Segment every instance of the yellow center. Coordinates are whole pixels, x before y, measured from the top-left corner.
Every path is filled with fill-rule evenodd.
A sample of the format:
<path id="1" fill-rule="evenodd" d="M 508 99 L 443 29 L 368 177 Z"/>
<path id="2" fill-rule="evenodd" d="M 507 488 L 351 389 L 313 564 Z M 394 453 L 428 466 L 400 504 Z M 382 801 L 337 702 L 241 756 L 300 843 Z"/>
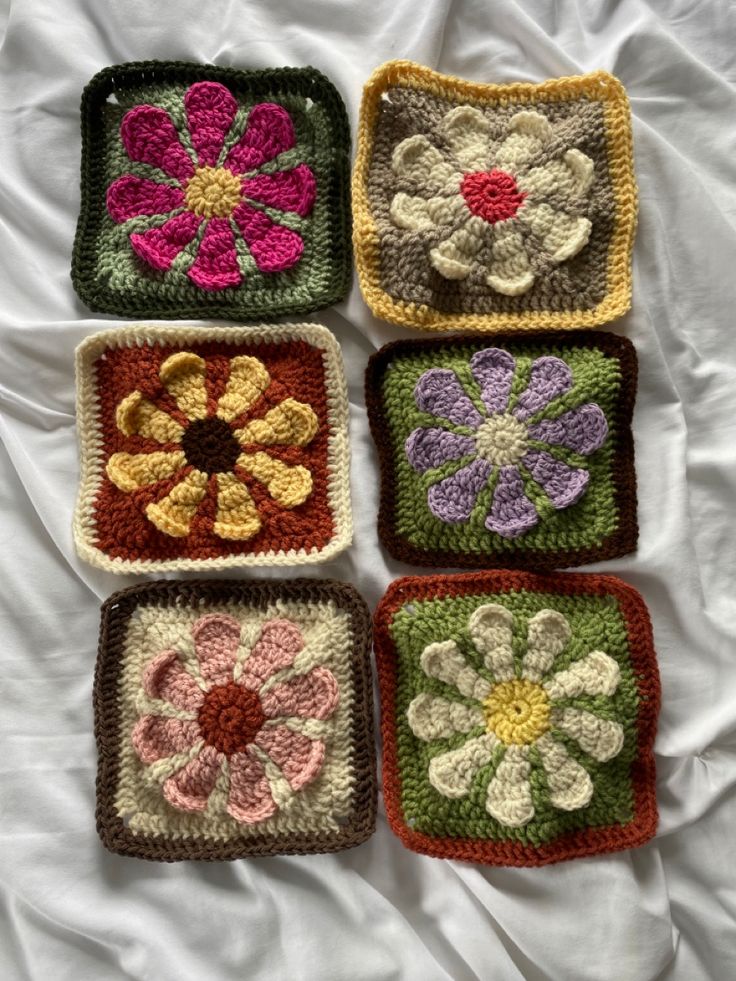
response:
<path id="1" fill-rule="evenodd" d="M 239 177 L 226 168 L 215 168 L 207 166 L 197 169 L 187 185 L 185 193 L 186 207 L 194 213 L 208 218 L 229 216 L 242 200 L 241 181 Z"/>
<path id="2" fill-rule="evenodd" d="M 541 685 L 529 681 L 516 679 L 495 685 L 484 703 L 484 712 L 488 731 L 493 733 L 506 744 L 532 744 L 549 728 L 550 709 L 549 698 Z"/>
<path id="3" fill-rule="evenodd" d="M 517 463 L 527 453 L 528 443 L 528 433 L 526 425 L 518 420 L 512 414 L 504 413 L 490 416 L 482 424 L 477 431 L 475 436 L 476 448 L 479 455 L 497 466 L 505 466 Z"/>

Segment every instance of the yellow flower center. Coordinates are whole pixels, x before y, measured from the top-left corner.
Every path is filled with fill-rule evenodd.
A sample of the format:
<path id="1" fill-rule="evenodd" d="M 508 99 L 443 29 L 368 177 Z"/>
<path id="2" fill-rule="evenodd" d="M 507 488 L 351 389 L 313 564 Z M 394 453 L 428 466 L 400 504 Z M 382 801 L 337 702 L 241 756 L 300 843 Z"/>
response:
<path id="1" fill-rule="evenodd" d="M 241 201 L 242 194 L 240 178 L 227 168 L 217 168 L 206 166 L 197 169 L 187 185 L 185 193 L 186 207 L 194 213 L 208 218 L 229 216 Z"/>
<path id="2" fill-rule="evenodd" d="M 475 436 L 476 448 L 479 455 L 497 466 L 504 466 L 516 463 L 523 457 L 527 450 L 528 438 L 526 425 L 510 414 L 504 413 L 490 416 L 478 429 Z"/>
<path id="3" fill-rule="evenodd" d="M 495 685 L 484 703 L 484 712 L 488 731 L 493 733 L 506 744 L 533 744 L 550 726 L 550 705 L 548 696 L 541 685 L 525 680 L 516 679 Z"/>

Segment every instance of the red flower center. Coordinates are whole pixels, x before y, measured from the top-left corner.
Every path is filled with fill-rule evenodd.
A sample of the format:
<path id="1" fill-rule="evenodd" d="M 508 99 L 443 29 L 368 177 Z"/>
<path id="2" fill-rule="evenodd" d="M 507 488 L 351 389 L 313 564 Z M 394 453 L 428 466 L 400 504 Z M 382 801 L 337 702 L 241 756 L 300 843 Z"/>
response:
<path id="1" fill-rule="evenodd" d="M 238 684 L 233 682 L 227 684 L 213 687 L 207 694 L 198 714 L 198 720 L 202 736 L 207 743 L 226 755 L 243 752 L 253 740 L 263 725 L 265 718 L 259 696 Z"/>
<path id="2" fill-rule="evenodd" d="M 526 194 L 519 191 L 514 176 L 504 171 L 495 169 L 491 171 L 476 172 L 465 175 L 461 187 L 461 192 L 471 213 L 492 224 L 514 217 L 525 199 Z"/>

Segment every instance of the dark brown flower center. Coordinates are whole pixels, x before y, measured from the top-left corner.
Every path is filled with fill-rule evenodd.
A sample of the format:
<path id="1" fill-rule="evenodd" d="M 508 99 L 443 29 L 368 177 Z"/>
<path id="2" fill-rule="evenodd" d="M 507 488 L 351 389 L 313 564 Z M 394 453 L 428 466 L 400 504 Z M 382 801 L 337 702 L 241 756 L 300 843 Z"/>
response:
<path id="1" fill-rule="evenodd" d="M 492 224 L 514 217 L 525 199 L 526 193 L 520 192 L 513 175 L 501 170 L 491 170 L 493 171 L 468 173 L 464 178 L 461 187 L 461 192 L 471 213 Z"/>
<path id="2" fill-rule="evenodd" d="M 200 471 L 208 474 L 232 471 L 242 450 L 227 422 L 216 417 L 190 422 L 182 438 L 182 447 L 188 463 Z"/>
<path id="3" fill-rule="evenodd" d="M 238 684 L 233 682 L 227 684 L 213 687 L 207 694 L 199 712 L 198 719 L 201 733 L 204 741 L 226 755 L 243 752 L 254 739 L 264 723 L 265 719 L 259 696 Z"/>

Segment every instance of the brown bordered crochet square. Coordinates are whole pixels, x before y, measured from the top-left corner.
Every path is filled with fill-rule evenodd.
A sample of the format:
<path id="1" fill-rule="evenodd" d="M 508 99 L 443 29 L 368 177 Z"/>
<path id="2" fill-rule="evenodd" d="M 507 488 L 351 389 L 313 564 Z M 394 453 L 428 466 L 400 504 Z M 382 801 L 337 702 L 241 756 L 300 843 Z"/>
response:
<path id="1" fill-rule="evenodd" d="M 235 859 L 239 857 L 334 852 L 365 842 L 375 829 L 376 781 L 370 653 L 371 623 L 366 605 L 352 586 L 329 580 L 155 581 L 113 594 L 102 606 L 101 632 L 94 687 L 95 732 L 98 754 L 96 820 L 102 844 L 118 854 L 159 861 Z M 152 697 L 152 685 L 177 700 L 190 688 L 201 703 L 196 723 L 175 723 L 199 726 L 199 740 L 188 755 L 228 753 L 203 811 L 193 809 L 194 779 L 177 781 L 173 807 L 163 789 L 170 774 L 180 776 L 185 754 L 152 762 L 150 753 L 165 736 L 153 728 L 146 710 L 181 716 L 180 708 Z M 289 719 L 291 727 L 301 723 L 296 747 L 308 732 L 312 746 L 305 762 L 312 776 L 306 781 L 303 757 L 289 770 L 289 760 L 280 758 L 281 769 L 261 751 L 257 724 L 268 727 L 268 697 L 283 706 L 286 691 L 304 701 L 306 678 L 319 687 L 319 698 L 330 700 L 315 717 Z M 259 722 L 243 714 L 233 723 L 234 703 L 228 706 L 227 751 L 219 741 L 214 720 L 224 721 L 222 698 L 231 690 L 238 690 L 240 710 L 250 681 L 244 665 L 257 654 L 259 660 L 251 670 L 259 685 Z M 212 654 L 213 628 L 229 630 L 234 620 L 241 624 L 236 659 L 243 671 L 226 666 L 243 684 L 222 685 L 222 649 L 207 670 L 203 660 Z M 263 658 L 279 658 L 294 635 L 299 649 L 291 666 L 263 679 Z M 234 774 L 246 764 L 238 792 L 239 806 L 251 812 L 236 819 L 227 810 L 234 799 Z M 183 674 L 183 664 L 198 679 L 199 689 Z M 254 815 L 259 800 L 265 800 L 271 808 Z M 172 675 L 171 663 L 179 671 L 172 686 L 166 686 Z M 265 767 L 268 791 L 257 780 Z M 158 727 L 177 721 L 158 716 Z M 262 762 L 255 772 L 247 754 Z M 321 759 L 314 740 L 322 742 Z M 191 666 L 196 656 L 201 672 Z M 249 750 L 235 744 L 245 740 Z M 268 639 L 262 630 L 270 623 Z"/>
<path id="2" fill-rule="evenodd" d="M 360 287 L 374 315 L 400 325 L 435 331 L 465 329 L 474 331 L 572 329 L 604 324 L 624 314 L 631 304 L 631 256 L 637 217 L 637 191 L 634 177 L 630 109 L 622 83 L 604 71 L 536 83 L 482 84 L 444 75 L 408 61 L 393 61 L 378 67 L 366 84 L 362 102 L 353 179 L 353 237 Z M 526 138 L 542 140 L 528 161 L 510 163 L 511 149 L 502 142 L 512 133 L 512 141 Z M 488 146 L 482 160 L 467 147 L 482 121 Z M 573 219 L 553 218 L 553 208 Z M 541 137 L 532 126 L 547 128 Z M 425 160 L 427 179 L 419 174 Z"/>
<path id="3" fill-rule="evenodd" d="M 475 335 L 457 335 L 444 339 L 405 340 L 388 343 L 371 357 L 366 371 L 365 396 L 371 432 L 378 451 L 381 480 L 378 527 L 380 541 L 393 557 L 409 564 L 439 568 L 479 568 L 494 566 L 540 570 L 577 566 L 625 555 L 635 550 L 638 539 L 636 479 L 632 425 L 638 369 L 635 349 L 628 339 L 605 332 L 576 332 L 498 335 L 484 340 Z M 430 511 L 427 500 L 434 480 L 445 474 L 438 468 L 419 473 L 407 461 L 405 443 L 416 426 L 443 425 L 429 413 L 418 411 L 414 401 L 414 383 L 421 369 L 466 366 L 474 353 L 498 348 L 527 360 L 547 355 L 577 359 L 581 368 L 572 367 L 573 385 L 570 394 L 550 404 L 551 414 L 558 417 L 566 397 L 574 403 L 596 401 L 604 406 L 608 432 L 607 443 L 587 457 L 567 453 L 572 465 L 590 470 L 590 479 L 584 494 L 573 505 L 555 509 L 529 474 L 526 479 L 527 494 L 531 483 L 542 502 L 540 523 L 517 537 L 506 538 L 485 526 L 486 511 L 480 506 L 500 468 L 495 467 L 485 489 L 481 491 L 469 520 L 448 523 Z M 582 372 L 595 354 L 609 375 L 604 384 L 596 380 L 599 374 L 595 368 L 576 401 L 576 371 Z"/>

